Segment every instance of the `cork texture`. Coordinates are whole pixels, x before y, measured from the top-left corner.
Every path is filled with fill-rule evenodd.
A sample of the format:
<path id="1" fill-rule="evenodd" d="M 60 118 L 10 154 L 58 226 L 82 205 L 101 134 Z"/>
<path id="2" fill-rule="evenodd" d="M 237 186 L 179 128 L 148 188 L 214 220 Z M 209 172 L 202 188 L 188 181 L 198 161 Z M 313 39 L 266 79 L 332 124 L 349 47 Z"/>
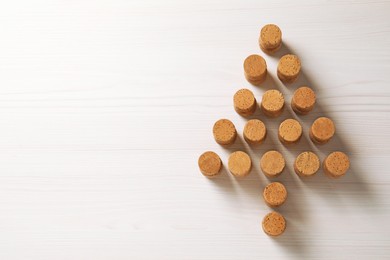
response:
<path id="1" fill-rule="evenodd" d="M 280 152 L 272 150 L 267 152 L 261 157 L 260 162 L 260 167 L 262 171 L 266 176 L 271 177 L 275 177 L 280 175 L 283 171 L 285 167 L 285 160 L 283 156 Z"/>
<path id="2" fill-rule="evenodd" d="M 284 185 L 279 182 L 275 182 L 268 184 L 265 188 L 263 192 L 263 197 L 266 204 L 271 207 L 277 207 L 281 205 L 286 201 L 287 197 L 287 191 Z"/>
<path id="3" fill-rule="evenodd" d="M 260 120 L 256 119 L 252 119 L 247 122 L 244 128 L 243 134 L 244 138 L 247 143 L 256 145 L 257 144 L 261 144 L 265 138 L 266 136 L 266 132 L 267 132 L 265 124 Z"/>
<path id="4" fill-rule="evenodd" d="M 330 177 L 337 178 L 343 176 L 348 170 L 350 166 L 350 162 L 349 158 L 345 153 L 338 151 L 329 154 L 325 159 L 323 164 L 323 168 L 326 174 Z"/>
<path id="5" fill-rule="evenodd" d="M 305 151 L 298 155 L 294 163 L 294 169 L 296 173 L 300 176 L 304 177 L 313 175 L 319 170 L 320 166 L 320 161 L 318 157 L 315 153 L 309 151 Z"/>
<path id="6" fill-rule="evenodd" d="M 222 167 L 222 162 L 219 156 L 214 152 L 210 151 L 206 151 L 199 157 L 198 161 L 198 165 L 200 170 L 202 174 L 208 177 L 213 177 L 219 175 L 220 171 Z"/>
<path id="7" fill-rule="evenodd" d="M 261 105 L 261 109 L 263 113 L 267 116 L 272 117 L 276 117 L 280 115 L 283 111 L 285 101 L 283 95 L 280 91 L 273 89 L 272 89 L 265 92 L 262 97 Z"/>
<path id="8" fill-rule="evenodd" d="M 214 124 L 213 129 L 213 133 L 215 141 L 219 144 L 224 145 L 229 145 L 233 143 L 234 143 L 235 139 L 236 139 L 237 133 L 236 129 L 234 125 L 230 120 L 226 119 L 220 119 Z"/>
<path id="9" fill-rule="evenodd" d="M 279 127 L 279 131 L 278 135 L 281 142 L 285 144 L 292 144 L 298 142 L 300 138 L 302 135 L 302 128 L 300 124 L 297 120 L 293 119 L 286 119 L 281 123 Z"/>
<path id="10" fill-rule="evenodd" d="M 256 109 L 257 105 L 257 104 L 256 100 L 251 90 L 246 89 L 239 89 L 235 94 L 233 98 L 234 107 L 236 112 L 241 115 L 244 116 L 248 116 L 253 115 Z"/>
<path id="11" fill-rule="evenodd" d="M 304 86 L 299 88 L 294 92 L 291 102 L 291 106 L 292 108 L 296 113 L 304 115 L 310 112 L 314 107 L 316 100 L 316 96 L 314 92 L 311 88 Z"/>
<path id="12" fill-rule="evenodd" d="M 265 59 L 259 55 L 254 54 L 247 57 L 244 62 L 244 74 L 246 78 L 251 84 L 256 85 L 263 83 L 266 78 L 267 74 L 267 65 Z"/>
<path id="13" fill-rule="evenodd" d="M 312 141 L 318 144 L 324 144 L 326 143 L 334 136 L 335 132 L 335 126 L 332 120 L 326 117 L 320 117 L 314 121 L 310 129 L 309 135 Z"/>
<path id="14" fill-rule="evenodd" d="M 280 29 L 277 25 L 273 24 L 267 24 L 261 29 L 259 39 L 259 45 L 260 47 L 265 53 L 272 54 L 279 50 L 282 44 L 282 33 Z"/>
<path id="15" fill-rule="evenodd" d="M 286 226 L 286 222 L 283 216 L 280 214 L 276 212 L 271 212 L 266 215 L 263 219 L 262 224 L 263 231 L 267 234 L 271 236 L 277 236 L 282 234 L 285 230 Z"/>
<path id="16" fill-rule="evenodd" d="M 301 64 L 300 59 L 295 55 L 289 54 L 282 56 L 279 62 L 277 68 L 277 73 L 278 77 L 282 82 L 287 83 L 293 83 L 297 78 L 300 72 L 301 68 Z"/>
<path id="17" fill-rule="evenodd" d="M 252 165 L 250 157 L 247 153 L 241 151 L 237 151 L 233 153 L 229 156 L 228 163 L 228 168 L 229 170 L 234 176 L 239 177 L 243 177 L 247 176 L 250 172 Z"/>

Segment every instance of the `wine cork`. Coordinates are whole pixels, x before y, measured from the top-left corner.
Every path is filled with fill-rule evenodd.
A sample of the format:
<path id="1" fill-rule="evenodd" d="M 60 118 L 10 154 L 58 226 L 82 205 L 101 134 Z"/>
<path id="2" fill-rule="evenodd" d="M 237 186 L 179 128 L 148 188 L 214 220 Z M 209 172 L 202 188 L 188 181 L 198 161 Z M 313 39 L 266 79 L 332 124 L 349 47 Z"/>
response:
<path id="1" fill-rule="evenodd" d="M 318 144 L 324 144 L 326 143 L 334 136 L 335 132 L 335 126 L 332 120 L 326 117 L 320 117 L 314 121 L 310 129 L 310 130 L 309 134 L 312 141 Z"/>
<path id="2" fill-rule="evenodd" d="M 202 174 L 208 177 L 213 177 L 219 175 L 220 171 L 222 167 L 222 162 L 219 156 L 214 152 L 210 151 L 206 151 L 199 157 L 198 161 L 198 165 L 200 170 Z"/>
<path id="3" fill-rule="evenodd" d="M 266 136 L 266 128 L 264 124 L 261 120 L 256 119 L 252 119 L 247 122 L 244 128 L 243 135 L 246 142 L 250 144 L 261 144 L 265 138 Z"/>
<path id="4" fill-rule="evenodd" d="M 273 89 L 265 92 L 262 97 L 261 105 L 261 109 L 266 116 L 272 117 L 276 117 L 280 115 L 283 111 L 284 105 L 284 99 L 283 95 L 280 91 Z"/>
<path id="5" fill-rule="evenodd" d="M 262 83 L 266 79 L 267 73 L 267 66 L 266 62 L 263 57 L 254 54 L 247 57 L 244 62 L 244 73 L 246 78 L 250 83 L 254 85 L 258 85 Z"/>
<path id="6" fill-rule="evenodd" d="M 296 113 L 304 115 L 310 112 L 314 107 L 316 100 L 316 96 L 313 90 L 308 87 L 304 86 L 299 88 L 294 92 L 291 102 L 291 106 L 292 108 Z"/>
<path id="7" fill-rule="evenodd" d="M 277 207 L 283 204 L 285 201 L 287 197 L 287 191 L 284 185 L 278 182 L 275 182 L 268 184 L 265 188 L 263 192 L 263 197 L 267 205 L 271 207 Z"/>
<path id="8" fill-rule="evenodd" d="M 297 120 L 291 119 L 286 119 L 281 123 L 279 127 L 279 131 L 278 135 L 281 142 L 285 144 L 290 144 L 298 142 L 302 134 L 302 128 L 300 124 Z"/>
<path id="9" fill-rule="evenodd" d="M 259 45 L 262 50 L 266 53 L 270 54 L 274 53 L 279 50 L 282 44 L 282 33 L 280 29 L 277 25 L 273 24 L 266 24 L 261 30 L 259 40 Z"/>
<path id="10" fill-rule="evenodd" d="M 308 151 L 307 151 L 298 155 L 294 163 L 294 169 L 296 173 L 300 176 L 304 177 L 313 175 L 319 170 L 320 166 L 320 161 L 318 157 L 315 153 Z"/>
<path id="11" fill-rule="evenodd" d="M 214 124 L 213 129 L 213 133 L 215 140 L 218 144 L 225 145 L 229 145 L 233 143 L 234 143 L 235 139 L 236 139 L 237 133 L 236 129 L 234 125 L 230 120 L 226 119 L 220 119 Z"/>
<path id="12" fill-rule="evenodd" d="M 301 68 L 301 63 L 299 59 L 296 55 L 288 54 L 283 56 L 282 57 L 278 63 L 277 72 L 278 77 L 282 82 L 287 83 L 293 83 L 297 78 L 300 72 Z"/>
<path id="13" fill-rule="evenodd" d="M 251 90 L 245 89 L 239 89 L 235 94 L 233 98 L 234 105 L 235 111 L 239 114 L 243 116 L 248 116 L 253 115 L 255 111 L 257 106 L 257 102 Z"/>
<path id="14" fill-rule="evenodd" d="M 233 153 L 229 156 L 228 163 L 228 168 L 229 170 L 234 176 L 239 177 L 243 177 L 247 176 L 250 172 L 252 165 L 250 157 L 247 153 L 241 151 L 237 151 Z"/>
<path id="15" fill-rule="evenodd" d="M 286 226 L 286 222 L 283 216 L 280 214 L 276 212 L 272 212 L 267 214 L 264 218 L 262 222 L 262 227 L 265 233 L 271 236 L 277 236 L 282 234 L 285 230 Z"/>
<path id="16" fill-rule="evenodd" d="M 265 153 L 261 158 L 260 163 L 260 167 L 262 171 L 266 176 L 271 177 L 275 177 L 280 175 L 283 171 L 285 167 L 285 160 L 283 156 L 280 152 L 272 150 Z"/>
<path id="17" fill-rule="evenodd" d="M 348 170 L 350 166 L 350 162 L 348 157 L 345 153 L 338 151 L 329 154 L 325 159 L 323 163 L 323 168 L 325 173 L 330 177 L 336 178 L 339 177 L 343 176 Z"/>

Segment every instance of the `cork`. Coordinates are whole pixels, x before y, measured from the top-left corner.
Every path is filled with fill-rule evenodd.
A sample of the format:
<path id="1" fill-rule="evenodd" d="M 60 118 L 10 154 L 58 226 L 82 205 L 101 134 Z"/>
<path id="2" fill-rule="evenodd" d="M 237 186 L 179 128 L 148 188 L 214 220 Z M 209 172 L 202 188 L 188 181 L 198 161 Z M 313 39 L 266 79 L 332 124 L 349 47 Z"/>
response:
<path id="1" fill-rule="evenodd" d="M 239 177 L 243 177 L 247 176 L 250 172 L 252 165 L 250 157 L 247 153 L 241 151 L 237 151 L 233 153 L 229 156 L 228 163 L 228 168 L 229 170 L 234 176 Z"/>
<path id="2" fill-rule="evenodd" d="M 199 157 L 198 161 L 198 165 L 200 170 L 202 174 L 208 177 L 213 177 L 219 175 L 220 171 L 222 167 L 222 162 L 219 156 L 214 152 L 210 151 L 206 151 Z"/>
<path id="3" fill-rule="evenodd" d="M 267 65 L 265 59 L 259 55 L 254 54 L 247 57 L 244 62 L 244 74 L 246 78 L 250 83 L 254 85 L 258 85 L 262 83 L 266 79 L 267 73 Z"/>
<path id="4" fill-rule="evenodd" d="M 230 120 L 226 119 L 220 119 L 214 124 L 213 129 L 213 134 L 216 142 L 221 145 L 228 145 L 233 144 L 237 136 L 237 132 L 236 129 L 234 125 Z"/>
<path id="5" fill-rule="evenodd" d="M 297 78 L 300 72 L 301 68 L 301 63 L 299 59 L 296 55 L 288 54 L 283 56 L 282 56 L 278 63 L 277 72 L 278 78 L 284 83 L 293 83 Z"/>
<path id="6" fill-rule="evenodd" d="M 265 53 L 272 54 L 279 50 L 282 44 L 282 33 L 280 29 L 277 25 L 273 24 L 266 24 L 261 30 L 259 40 L 259 45 L 260 47 Z"/>
<path id="7" fill-rule="evenodd" d="M 277 207 L 283 204 L 285 201 L 287 197 L 287 191 L 284 185 L 278 182 L 275 182 L 268 184 L 265 188 L 263 192 L 263 197 L 266 204 L 271 207 Z"/>
<path id="8" fill-rule="evenodd" d="M 283 111 L 285 101 L 283 95 L 280 91 L 273 89 L 265 92 L 262 97 L 261 106 L 260 106 L 262 111 L 266 116 L 271 117 L 276 117 L 280 115 Z"/>
<path id="9" fill-rule="evenodd" d="M 308 114 L 314 107 L 316 100 L 316 96 L 313 90 L 307 86 L 303 86 L 299 88 L 294 92 L 291 102 L 291 106 L 294 111 L 299 114 L 304 115 Z"/>
<path id="10" fill-rule="evenodd" d="M 280 214 L 276 212 L 271 212 L 266 215 L 263 219 L 262 224 L 263 231 L 267 234 L 271 236 L 277 236 L 282 234 L 285 230 L 286 226 L 286 222 L 283 216 Z"/>
<path id="11" fill-rule="evenodd" d="M 244 138 L 247 143 L 256 145 L 257 144 L 261 144 L 265 138 L 266 136 L 266 128 L 264 124 L 261 120 L 256 119 L 252 119 L 247 122 L 244 128 L 243 134 Z"/>
<path id="12" fill-rule="evenodd" d="M 310 130 L 309 134 L 312 141 L 318 144 L 324 144 L 326 143 L 334 136 L 335 132 L 335 126 L 332 120 L 326 117 L 320 117 L 314 121 L 310 129 Z"/>
<path id="13" fill-rule="evenodd" d="M 325 173 L 330 177 L 337 178 L 343 176 L 348 170 L 350 166 L 350 162 L 348 157 L 345 153 L 338 151 L 329 154 L 325 159 L 323 163 L 323 168 Z"/>
<path id="14" fill-rule="evenodd" d="M 262 171 L 266 176 L 271 177 L 275 177 L 280 175 L 283 171 L 285 167 L 285 160 L 283 156 L 280 152 L 272 150 L 265 153 L 261 158 L 260 163 L 260 167 Z"/>
<path id="15" fill-rule="evenodd" d="M 313 175 L 319 170 L 320 166 L 320 161 L 318 157 L 315 153 L 309 151 L 305 151 L 298 155 L 294 163 L 294 169 L 297 175 L 304 177 L 311 176 Z"/>
<path id="16" fill-rule="evenodd" d="M 256 100 L 251 90 L 246 89 L 239 89 L 235 94 L 233 98 L 234 106 L 235 111 L 239 114 L 243 116 L 248 116 L 253 115 L 256 109 L 257 105 L 257 104 Z"/>
<path id="17" fill-rule="evenodd" d="M 278 135 L 281 142 L 285 144 L 292 144 L 298 142 L 302 134 L 302 128 L 300 124 L 297 120 L 293 119 L 286 119 L 281 123 L 279 127 L 279 131 Z"/>

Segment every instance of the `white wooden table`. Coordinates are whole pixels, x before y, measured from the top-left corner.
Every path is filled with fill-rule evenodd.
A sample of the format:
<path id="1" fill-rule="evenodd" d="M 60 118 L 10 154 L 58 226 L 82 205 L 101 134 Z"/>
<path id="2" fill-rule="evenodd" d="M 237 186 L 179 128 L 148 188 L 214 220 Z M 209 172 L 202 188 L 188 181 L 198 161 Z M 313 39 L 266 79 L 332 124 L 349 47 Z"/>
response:
<path id="1" fill-rule="evenodd" d="M 10 260 L 33 259 L 116 259 L 390 259 L 390 173 L 390 36 L 389 1 L 205 1 L 128 1 L 124 0 L 38 1 L 0 1 L 0 259 Z M 292 93 L 300 84 L 307 84 L 317 91 L 318 105 L 310 115 L 298 118 L 304 126 L 304 137 L 299 146 L 285 148 L 277 139 L 276 128 L 283 119 L 296 116 L 287 108 L 280 118 L 270 120 L 257 113 L 267 126 L 269 134 L 263 145 L 253 148 L 240 141 L 227 150 L 214 143 L 211 131 L 213 123 L 220 118 L 230 118 L 241 133 L 246 120 L 235 113 L 231 97 L 240 88 L 250 88 L 259 100 L 266 89 L 277 88 L 283 92 L 289 105 Z M 259 158 L 266 150 L 280 149 L 287 159 L 287 169 L 277 180 L 285 184 L 289 192 L 288 202 L 277 210 L 286 216 L 288 227 L 281 237 L 273 239 L 264 234 L 259 223 L 269 210 L 261 198 L 262 189 L 270 181 L 259 171 Z M 271 75 L 262 87 L 253 87 L 244 79 L 242 65 L 246 56 L 261 52 L 257 43 L 260 28 L 267 23 L 277 23 L 283 31 L 284 47 L 275 57 L 264 55 Z M 352 168 L 345 178 L 337 180 L 326 179 L 322 171 L 312 178 L 302 181 L 292 171 L 292 162 L 298 153 L 307 149 L 314 150 L 322 159 L 332 150 L 342 150 L 350 155 Z M 247 150 L 255 163 L 251 175 L 240 181 L 234 180 L 225 170 L 219 178 L 211 181 L 201 175 L 197 166 L 198 156 L 205 150 L 215 150 L 226 164 L 229 153 L 235 150 Z M 303 74 L 297 83 L 287 87 L 280 83 L 275 74 L 278 57 L 287 51 L 296 54 L 302 59 Z M 308 126 L 317 116 L 330 116 L 336 122 L 337 136 L 326 146 L 312 146 L 308 139 Z"/>

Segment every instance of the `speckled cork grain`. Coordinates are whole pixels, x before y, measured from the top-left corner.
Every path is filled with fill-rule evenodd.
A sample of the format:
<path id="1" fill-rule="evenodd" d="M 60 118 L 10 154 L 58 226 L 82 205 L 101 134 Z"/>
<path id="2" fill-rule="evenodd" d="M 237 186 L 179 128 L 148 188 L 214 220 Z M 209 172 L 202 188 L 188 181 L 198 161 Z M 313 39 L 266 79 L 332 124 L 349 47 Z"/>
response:
<path id="1" fill-rule="evenodd" d="M 299 58 L 295 55 L 289 54 L 282 56 L 279 62 L 277 68 L 277 75 L 280 80 L 285 83 L 292 83 L 296 80 L 300 73 L 301 67 L 301 62 Z"/>
<path id="2" fill-rule="evenodd" d="M 313 90 L 307 86 L 303 86 L 299 88 L 294 92 L 291 102 L 291 106 L 294 111 L 299 114 L 304 115 L 308 114 L 314 107 L 316 100 L 316 96 Z"/>
<path id="3" fill-rule="evenodd" d="M 280 124 L 279 129 L 278 136 L 281 142 L 285 144 L 290 144 L 297 143 L 301 137 L 302 135 L 302 127 L 298 121 L 294 119 L 286 119 Z"/>
<path id="4" fill-rule="evenodd" d="M 226 119 L 220 119 L 214 124 L 213 128 L 213 132 L 214 138 L 217 143 L 221 145 L 228 145 L 233 144 L 237 136 L 237 132 L 235 127 L 233 123 L 230 120 Z"/>
<path id="5" fill-rule="evenodd" d="M 208 152 L 205 152 L 200 156 L 198 160 L 198 164 L 199 168 L 203 175 L 207 176 L 208 177 L 213 177 L 218 175 L 219 174 L 222 167 L 222 162 L 220 158 L 216 153 L 211 151 L 206 151 Z"/>
<path id="6" fill-rule="evenodd" d="M 279 182 L 275 182 L 268 184 L 265 188 L 263 192 L 263 197 L 266 204 L 271 207 L 277 207 L 281 205 L 286 201 L 287 197 L 287 191 L 284 185 Z"/>
<path id="7" fill-rule="evenodd" d="M 248 121 L 245 125 L 243 133 L 244 138 L 246 142 L 253 145 L 257 145 L 262 143 L 266 136 L 267 131 L 266 128 L 265 124 L 260 120 L 256 119 L 253 119 Z"/>
<path id="8" fill-rule="evenodd" d="M 298 155 L 294 163 L 294 169 L 296 173 L 300 176 L 305 177 L 314 175 L 319 169 L 320 167 L 320 161 L 318 157 L 315 153 L 309 151 L 305 151 Z"/>
<path id="9" fill-rule="evenodd" d="M 279 50 L 282 44 L 282 33 L 280 29 L 277 25 L 273 24 L 266 24 L 261 30 L 259 40 L 259 45 L 260 47 L 265 53 L 272 54 Z"/>
<path id="10" fill-rule="evenodd" d="M 280 152 L 272 150 L 265 153 L 261 158 L 260 163 L 260 167 L 263 173 L 268 177 L 275 177 L 280 175 L 283 171 L 285 167 L 285 160 L 283 156 Z"/>
<path id="11" fill-rule="evenodd" d="M 326 157 L 323 164 L 323 168 L 326 174 L 330 177 L 337 178 L 343 176 L 348 170 L 350 166 L 350 163 L 349 158 L 345 153 L 338 151 L 334 152 L 333 152 Z"/>
<path id="12" fill-rule="evenodd" d="M 250 172 L 252 167 L 252 164 L 250 156 L 246 153 L 242 151 L 237 151 L 233 153 L 229 156 L 228 163 L 228 167 L 230 172 L 236 177 L 243 177 L 247 176 Z"/>
<path id="13" fill-rule="evenodd" d="M 283 216 L 280 214 L 276 212 L 271 212 L 266 215 L 263 219 L 262 223 L 262 227 L 265 233 L 271 236 L 278 236 L 282 234 L 285 230 L 286 226 L 286 222 Z"/>
<path id="14" fill-rule="evenodd" d="M 261 109 L 264 114 L 269 117 L 276 117 L 280 115 L 283 111 L 285 101 L 282 93 L 276 89 L 272 89 L 265 92 L 262 97 L 261 105 Z"/>
<path id="15" fill-rule="evenodd" d="M 324 117 L 320 117 L 314 121 L 310 129 L 309 135 L 312 141 L 318 144 L 324 144 L 326 143 L 334 136 L 335 132 L 335 126 L 333 122 L 330 118 Z"/>
<path id="16" fill-rule="evenodd" d="M 251 84 L 255 85 L 259 85 L 265 81 L 267 74 L 267 65 L 265 59 L 259 55 L 254 54 L 247 57 L 244 62 L 244 74 L 246 78 Z"/>
<path id="17" fill-rule="evenodd" d="M 256 110 L 257 104 L 256 100 L 253 93 L 250 90 L 246 89 L 239 89 L 235 94 L 233 98 L 234 107 L 236 112 L 241 115 L 244 116 L 248 116 L 253 115 Z"/>

